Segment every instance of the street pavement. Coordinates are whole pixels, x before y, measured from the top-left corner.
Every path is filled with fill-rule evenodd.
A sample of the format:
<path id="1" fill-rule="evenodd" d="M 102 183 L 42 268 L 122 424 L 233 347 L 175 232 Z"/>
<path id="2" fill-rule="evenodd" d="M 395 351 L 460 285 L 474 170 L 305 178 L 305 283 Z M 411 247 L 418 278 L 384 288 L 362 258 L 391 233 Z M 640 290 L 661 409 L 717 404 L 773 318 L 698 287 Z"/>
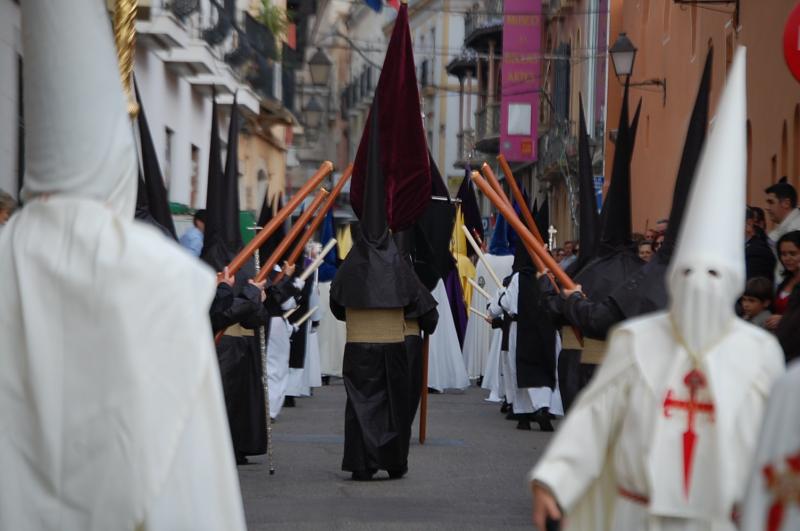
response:
<path id="1" fill-rule="evenodd" d="M 415 422 L 407 476 L 399 480 L 389 480 L 385 472 L 380 472 L 372 482 L 356 482 L 340 469 L 343 447 L 345 392 L 341 380 L 332 380 L 331 385 L 316 390 L 313 397 L 297 400 L 297 407 L 284 409 L 273 428 L 275 475 L 269 476 L 265 456 L 250 457 L 251 464 L 238 467 L 248 524 L 250 531 L 267 530 L 345 529 L 349 530 L 482 529 L 530 529 L 530 494 L 524 478 L 545 447 L 551 435 L 535 431 L 519 431 L 499 413 L 499 405 L 484 402 L 487 392 L 473 386 L 465 391 L 429 396 L 428 438 L 425 445 L 419 445 Z"/>

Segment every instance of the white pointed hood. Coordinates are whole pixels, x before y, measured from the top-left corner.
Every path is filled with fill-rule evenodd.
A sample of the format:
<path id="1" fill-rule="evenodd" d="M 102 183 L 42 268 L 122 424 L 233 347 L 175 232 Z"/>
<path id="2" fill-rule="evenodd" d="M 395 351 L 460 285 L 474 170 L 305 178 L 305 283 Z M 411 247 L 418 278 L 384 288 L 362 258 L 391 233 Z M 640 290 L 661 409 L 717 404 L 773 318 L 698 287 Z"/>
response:
<path id="1" fill-rule="evenodd" d="M 23 196 L 27 201 L 41 194 L 55 194 L 94 199 L 110 205 L 118 215 L 132 218 L 135 206 L 137 161 L 131 121 L 128 116 L 119 74 L 109 17 L 101 0 L 26 0 L 21 2 L 24 57 L 24 109 L 26 120 L 26 171 Z"/>
<path id="2" fill-rule="evenodd" d="M 737 51 L 725 88 L 718 106 L 712 130 L 706 142 L 691 192 L 668 277 L 671 298 L 670 311 L 678 332 L 688 348 L 697 354 L 710 347 L 723 335 L 735 317 L 734 305 L 744 289 L 745 275 L 744 240 L 746 190 L 746 51 L 741 46 Z"/>

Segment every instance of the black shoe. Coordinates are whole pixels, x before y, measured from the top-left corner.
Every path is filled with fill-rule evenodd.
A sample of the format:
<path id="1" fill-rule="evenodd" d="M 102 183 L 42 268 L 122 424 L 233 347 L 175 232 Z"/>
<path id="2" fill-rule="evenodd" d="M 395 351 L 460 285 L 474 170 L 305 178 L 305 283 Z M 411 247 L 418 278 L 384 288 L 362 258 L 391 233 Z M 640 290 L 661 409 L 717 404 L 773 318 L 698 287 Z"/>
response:
<path id="1" fill-rule="evenodd" d="M 500 411 L 503 414 L 508 413 L 511 409 L 511 405 L 509 404 L 504 400 L 501 406 Z"/>
<path id="2" fill-rule="evenodd" d="M 549 412 L 549 409 L 545 407 L 538 410 L 531 415 L 531 419 L 535 421 L 539 425 L 540 431 L 547 432 L 553 432 L 554 430 L 553 426 L 551 422 L 551 416 Z"/>
<path id="3" fill-rule="evenodd" d="M 292 407 L 296 407 L 295 401 L 295 397 L 291 396 L 286 396 L 284 402 L 283 407 L 291 408 Z"/>
<path id="4" fill-rule="evenodd" d="M 482 387 L 483 377 L 484 376 L 480 376 L 477 380 L 476 383 L 477 387 Z"/>
<path id="5" fill-rule="evenodd" d="M 428 390 L 428 394 L 441 394 L 441 392 L 435 389 L 429 387 Z"/>
<path id="6" fill-rule="evenodd" d="M 531 429 L 531 425 L 529 420 L 525 419 L 520 419 L 517 424 L 516 429 L 530 431 Z"/>
<path id="7" fill-rule="evenodd" d="M 247 458 L 244 454 L 236 454 L 236 464 L 239 465 L 245 465 L 249 464 L 249 460 Z"/>
<path id="8" fill-rule="evenodd" d="M 376 470 L 372 469 L 367 470 L 353 471 L 351 475 L 351 479 L 355 481 L 370 481 L 376 472 Z"/>
<path id="9" fill-rule="evenodd" d="M 519 415 L 515 414 L 511 408 L 512 407 L 509 407 L 509 411 L 506 415 L 506 420 L 520 420 Z"/>
<path id="10" fill-rule="evenodd" d="M 399 479 L 403 477 L 407 472 L 407 467 L 400 469 L 387 470 L 390 479 Z"/>
<path id="11" fill-rule="evenodd" d="M 330 385 L 330 376 L 328 375 L 324 375 L 326 376 L 322 376 L 322 382 L 323 386 L 327 386 Z"/>

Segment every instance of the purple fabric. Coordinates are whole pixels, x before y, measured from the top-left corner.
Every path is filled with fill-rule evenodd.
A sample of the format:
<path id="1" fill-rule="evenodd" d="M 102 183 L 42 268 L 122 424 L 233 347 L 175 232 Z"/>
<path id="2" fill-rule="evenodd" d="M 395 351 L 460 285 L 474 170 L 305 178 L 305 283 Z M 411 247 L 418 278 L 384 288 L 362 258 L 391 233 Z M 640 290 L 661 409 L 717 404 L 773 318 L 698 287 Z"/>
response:
<path id="1" fill-rule="evenodd" d="M 431 195 L 431 172 L 425 132 L 422 122 L 420 105 L 408 18 L 408 6 L 404 4 L 400 7 L 376 90 L 378 117 L 380 164 L 385 180 L 386 210 L 389 227 L 395 232 L 411 227 L 426 209 Z M 365 185 L 367 173 L 368 143 L 371 118 L 364 129 L 354 163 L 350 192 L 351 206 L 360 220 L 362 215 Z M 369 115 L 376 109 L 374 103 Z"/>
<path id="2" fill-rule="evenodd" d="M 452 313 L 457 334 L 461 348 L 463 348 L 467 324 L 467 310 L 464 301 L 463 292 L 458 269 L 453 269 L 444 277 L 444 283 Z"/>

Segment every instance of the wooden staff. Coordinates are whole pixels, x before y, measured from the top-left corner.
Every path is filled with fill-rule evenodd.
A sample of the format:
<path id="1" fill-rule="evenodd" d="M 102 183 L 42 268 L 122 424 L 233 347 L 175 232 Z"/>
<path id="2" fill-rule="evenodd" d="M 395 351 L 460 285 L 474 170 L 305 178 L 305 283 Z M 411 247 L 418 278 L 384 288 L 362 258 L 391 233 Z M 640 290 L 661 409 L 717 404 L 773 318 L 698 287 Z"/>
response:
<path id="1" fill-rule="evenodd" d="M 311 205 L 300 217 L 298 221 L 292 228 L 289 233 L 281 242 L 264 265 L 258 272 L 253 280 L 256 282 L 261 282 L 265 280 L 280 258 L 286 251 L 291 243 L 298 235 L 313 213 L 317 209 L 328 194 L 327 190 L 321 188 Z M 219 331 L 215 337 L 215 341 L 219 343 L 227 328 Z M 263 232 L 263 230 L 259 234 Z"/>
<path id="2" fill-rule="evenodd" d="M 490 320 L 490 318 L 485 314 L 481 312 L 474 308 L 470 307 L 469 311 L 482 318 L 485 320 Z"/>
<path id="3" fill-rule="evenodd" d="M 328 194 L 327 190 L 321 188 L 311 205 L 304 211 L 286 236 L 280 243 L 256 276 L 254 280 L 258 282 L 265 280 L 274 267 L 289 248 L 289 247 L 297 238 L 315 212 L 320 206 Z"/>
<path id="4" fill-rule="evenodd" d="M 283 318 L 286 319 L 288 319 L 291 315 L 295 313 L 299 307 L 300 306 L 297 306 L 287 311 L 283 314 Z"/>
<path id="5" fill-rule="evenodd" d="M 525 200 L 508 163 L 505 158 L 501 153 L 497 158 L 509 184 L 513 195 L 518 204 L 525 204 Z M 523 217 L 530 231 L 539 242 L 540 244 L 544 245 L 544 241 L 540 233 L 537 225 L 530 211 L 527 208 L 523 210 Z M 488 171 L 491 172 L 491 168 L 487 166 Z"/>
<path id="6" fill-rule="evenodd" d="M 502 282 L 494 271 L 483 253 L 469 232 L 466 226 L 462 225 L 461 228 L 465 235 L 467 240 L 474 250 L 496 284 L 498 288 L 502 289 Z"/>
<path id="7" fill-rule="evenodd" d="M 517 217 L 509 198 L 505 194 L 496 177 L 489 165 L 485 163 L 481 166 L 481 170 L 492 187 L 502 200 L 510 207 L 514 217 Z M 524 215 L 527 214 L 526 221 L 529 216 L 533 226 L 536 227 L 535 223 L 528 209 L 527 204 L 520 194 L 520 198 L 515 198 L 521 209 Z M 538 272 L 543 272 L 545 268 L 544 264 L 538 256 L 532 251 L 528 249 L 530 255 Z M 537 234 L 539 229 L 535 229 Z"/>
<path id="8" fill-rule="evenodd" d="M 426 333 L 423 340 L 422 353 L 423 358 L 422 377 L 422 386 L 420 400 L 419 436 L 419 443 L 424 445 L 427 434 L 427 419 L 428 385 L 429 346 L 429 335 Z"/>
<path id="9" fill-rule="evenodd" d="M 481 287 L 480 287 L 478 283 L 476 282 L 471 278 L 467 278 L 467 280 L 477 292 L 486 298 L 486 299 L 491 300 L 491 297 L 488 292 Z"/>
<path id="10" fill-rule="evenodd" d="M 299 327 L 309 319 L 314 313 L 318 308 L 318 306 L 316 306 L 312 308 L 297 321 L 293 323 L 292 324 Z"/>
<path id="11" fill-rule="evenodd" d="M 309 265 L 298 278 L 303 281 L 305 281 L 321 266 L 324 261 L 325 256 L 329 253 L 336 244 L 337 240 L 332 238 L 325 246 L 319 256 L 313 261 Z"/>
<path id="12" fill-rule="evenodd" d="M 253 239 L 240 251 L 228 266 L 230 274 L 234 275 L 250 258 L 254 253 L 256 248 L 260 248 L 267 240 L 280 226 L 285 220 L 297 207 L 322 181 L 327 175 L 333 171 L 333 165 L 330 161 L 325 161 L 311 178 L 298 191 L 283 208 L 279 210 L 273 219 L 255 235 Z"/>
<path id="13" fill-rule="evenodd" d="M 570 277 L 560 268 L 553 258 L 525 226 L 513 211 L 491 187 L 487 182 L 477 171 L 472 171 L 472 179 L 481 190 L 500 211 L 520 237 L 528 250 L 535 252 L 537 256 L 541 259 L 547 269 L 551 271 L 564 288 L 571 290 L 577 289 L 577 287 Z"/>
<path id="14" fill-rule="evenodd" d="M 340 179 L 328 197 L 325 203 L 314 218 L 306 231 L 290 255 L 287 261 L 288 265 L 294 265 L 299 258 L 305 246 L 324 220 L 328 212 L 333 207 L 337 197 L 352 174 L 353 165 L 351 163 L 345 170 Z M 285 274 L 283 269 L 275 279 L 276 283 L 282 279 Z"/>

